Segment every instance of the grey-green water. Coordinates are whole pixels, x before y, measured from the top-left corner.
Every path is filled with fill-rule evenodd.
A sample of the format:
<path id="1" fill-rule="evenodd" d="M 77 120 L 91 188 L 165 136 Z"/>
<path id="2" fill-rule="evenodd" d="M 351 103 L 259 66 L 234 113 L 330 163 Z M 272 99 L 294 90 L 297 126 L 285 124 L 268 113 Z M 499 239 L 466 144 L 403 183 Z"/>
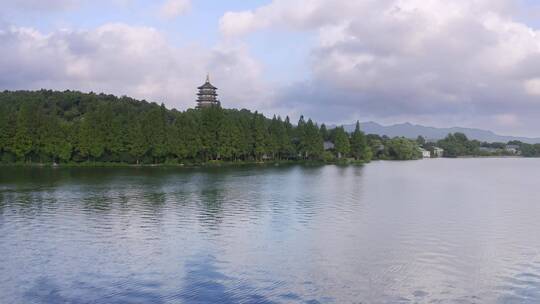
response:
<path id="1" fill-rule="evenodd" d="M 304 167 L 300 166 L 197 169 L 132 168 L 118 169 L 78 169 L 0 168 L 0 303 L 540 303 L 540 159 L 440 159 L 407 162 L 376 162 L 360 167 Z"/>

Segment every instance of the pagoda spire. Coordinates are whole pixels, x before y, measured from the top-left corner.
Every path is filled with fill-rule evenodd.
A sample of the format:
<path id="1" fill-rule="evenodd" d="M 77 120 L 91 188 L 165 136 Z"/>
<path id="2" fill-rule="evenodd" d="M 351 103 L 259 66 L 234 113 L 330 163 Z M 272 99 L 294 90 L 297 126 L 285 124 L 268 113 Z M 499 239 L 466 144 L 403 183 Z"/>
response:
<path id="1" fill-rule="evenodd" d="M 206 83 L 210 83 L 210 74 L 208 71 L 206 78 Z"/>

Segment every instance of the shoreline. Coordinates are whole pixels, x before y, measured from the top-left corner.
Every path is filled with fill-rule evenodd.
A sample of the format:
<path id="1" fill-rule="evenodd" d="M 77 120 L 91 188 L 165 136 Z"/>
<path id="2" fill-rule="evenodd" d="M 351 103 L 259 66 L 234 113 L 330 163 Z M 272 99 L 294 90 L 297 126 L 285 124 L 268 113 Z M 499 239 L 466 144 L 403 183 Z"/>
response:
<path id="1" fill-rule="evenodd" d="M 63 164 L 41 163 L 24 163 L 0 164 L 0 167 L 15 167 L 38 168 L 184 168 L 188 169 L 197 168 L 208 168 L 231 167 L 256 166 L 266 166 L 299 165 L 363 165 L 370 162 L 349 160 L 332 162 L 318 161 L 305 161 L 283 161 L 235 162 L 222 162 L 218 161 L 195 164 L 139 164 L 117 163 L 102 163 L 98 162 L 92 163 L 73 163 Z"/>
<path id="2" fill-rule="evenodd" d="M 370 161 L 358 161 L 350 159 L 346 159 L 341 161 L 313 161 L 309 160 L 301 161 L 251 161 L 247 162 L 243 161 L 236 162 L 212 161 L 204 163 L 156 164 L 139 164 L 117 163 L 105 163 L 101 162 L 79 163 L 56 164 L 50 163 L 0 163 L 0 167 L 43 168 L 184 168 L 188 169 L 201 168 L 235 167 L 254 166 L 268 167 L 269 166 L 299 165 L 318 166 L 322 165 L 355 166 L 367 165 L 371 162 L 387 161 L 392 162 L 401 162 L 427 160 L 446 159 L 526 159 L 535 157 L 513 156 L 461 156 L 457 157 L 445 157 L 404 160 L 380 159 L 373 159 Z"/>
<path id="3" fill-rule="evenodd" d="M 501 155 L 499 156 L 464 156 L 454 157 L 457 159 L 464 159 L 483 158 L 504 158 L 502 159 L 510 158 L 510 159 L 514 158 L 518 159 L 519 158 L 538 158 L 536 157 L 527 157 L 515 155 Z"/>

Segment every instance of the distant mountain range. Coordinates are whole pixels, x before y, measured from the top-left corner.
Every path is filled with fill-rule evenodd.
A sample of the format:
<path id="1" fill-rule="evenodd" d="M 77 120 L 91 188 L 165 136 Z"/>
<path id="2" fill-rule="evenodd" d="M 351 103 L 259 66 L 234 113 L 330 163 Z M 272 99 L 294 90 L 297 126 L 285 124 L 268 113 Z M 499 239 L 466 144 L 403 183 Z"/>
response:
<path id="1" fill-rule="evenodd" d="M 405 123 L 386 126 L 373 122 L 361 123 L 361 129 L 367 134 L 372 134 L 385 135 L 391 137 L 401 136 L 414 139 L 420 135 L 429 140 L 436 140 L 444 138 L 450 133 L 462 132 L 470 139 L 475 139 L 480 141 L 493 142 L 506 142 L 514 140 L 518 140 L 527 143 L 540 143 L 540 138 L 534 138 L 510 136 L 499 135 L 494 132 L 480 129 L 456 127 L 448 128 L 439 128 L 420 125 L 416 125 L 409 123 Z M 351 133 L 355 128 L 355 124 L 345 125 L 344 128 Z"/>

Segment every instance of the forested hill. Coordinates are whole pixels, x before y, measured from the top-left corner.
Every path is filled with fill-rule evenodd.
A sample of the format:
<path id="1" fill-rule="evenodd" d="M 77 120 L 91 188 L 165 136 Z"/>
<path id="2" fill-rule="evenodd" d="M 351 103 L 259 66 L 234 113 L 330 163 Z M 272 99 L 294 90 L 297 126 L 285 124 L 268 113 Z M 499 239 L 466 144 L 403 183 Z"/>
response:
<path id="1" fill-rule="evenodd" d="M 323 146 L 323 141 L 334 135 L 337 143 L 334 151 L 338 156 L 345 155 L 359 159 L 367 159 L 371 157 L 366 138 L 360 130 L 349 136 L 341 127 L 331 133 L 310 120 L 301 119 L 295 126 L 286 118 L 276 117 L 269 119 L 256 112 L 215 108 L 181 111 L 165 109 L 165 106 L 125 97 L 70 91 L 61 92 L 47 90 L 35 91 L 5 91 L 0 94 L 0 162 L 5 163 L 63 163 L 106 162 L 135 164 L 182 163 L 199 163 L 211 160 L 242 161 L 297 159 L 321 159 L 326 157 Z"/>

